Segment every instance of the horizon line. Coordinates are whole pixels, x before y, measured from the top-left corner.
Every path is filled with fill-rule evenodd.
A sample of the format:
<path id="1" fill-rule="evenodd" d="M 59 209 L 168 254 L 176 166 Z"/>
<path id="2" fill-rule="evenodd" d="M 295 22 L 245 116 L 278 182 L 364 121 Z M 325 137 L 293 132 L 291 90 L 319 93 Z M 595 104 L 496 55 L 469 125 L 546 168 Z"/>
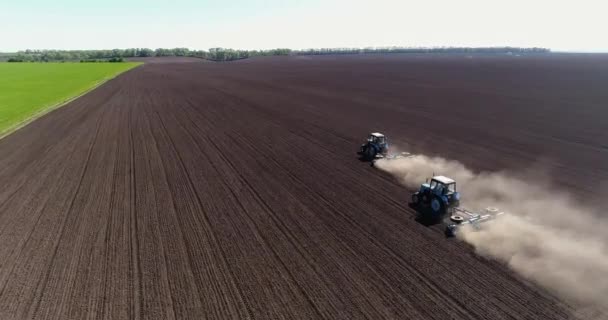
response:
<path id="1" fill-rule="evenodd" d="M 189 51 L 208 51 L 214 49 L 219 49 L 241 51 L 267 51 L 281 49 L 285 49 L 293 51 L 326 50 L 354 50 L 377 49 L 466 49 L 496 49 L 500 48 L 505 49 L 511 48 L 516 49 L 537 49 L 548 50 L 548 53 L 573 53 L 596 54 L 608 53 L 608 50 L 564 50 L 538 46 L 510 46 L 507 45 L 503 46 L 376 46 L 354 47 L 318 47 L 302 48 L 274 47 L 250 49 L 224 47 L 216 46 L 205 49 L 200 49 L 182 46 L 172 47 L 142 47 L 138 46 L 128 47 L 101 48 L 91 49 L 61 49 L 55 48 L 33 49 L 29 48 L 23 49 L 5 51 L 0 49 L 0 54 L 10 54 L 23 53 L 27 51 L 95 51 L 116 50 L 139 49 L 148 49 L 152 50 L 161 49 L 186 49 Z"/>

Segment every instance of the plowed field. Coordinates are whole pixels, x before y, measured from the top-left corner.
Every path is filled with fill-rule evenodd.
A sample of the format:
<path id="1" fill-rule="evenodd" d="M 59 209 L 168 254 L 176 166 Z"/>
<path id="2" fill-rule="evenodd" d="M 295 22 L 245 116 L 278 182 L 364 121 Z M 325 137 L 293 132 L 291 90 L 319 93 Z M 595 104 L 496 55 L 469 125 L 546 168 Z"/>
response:
<path id="1" fill-rule="evenodd" d="M 267 319 L 570 319 L 571 307 L 532 283 L 526 282 L 502 264 L 476 255 L 468 245 L 444 238 L 440 227 L 426 227 L 414 221 L 414 212 L 408 206 L 409 193 L 395 179 L 357 160 L 355 150 L 369 131 L 383 131 L 405 149 L 453 158 L 479 170 L 519 169 L 540 163 L 554 175 L 556 184 L 586 199 L 598 199 L 608 180 L 607 57 L 485 57 L 367 56 L 363 57 L 299 57 L 249 59 L 233 63 L 152 63 L 129 71 L 83 97 L 0 140 L 0 319 L 197 319 L 244 318 Z"/>

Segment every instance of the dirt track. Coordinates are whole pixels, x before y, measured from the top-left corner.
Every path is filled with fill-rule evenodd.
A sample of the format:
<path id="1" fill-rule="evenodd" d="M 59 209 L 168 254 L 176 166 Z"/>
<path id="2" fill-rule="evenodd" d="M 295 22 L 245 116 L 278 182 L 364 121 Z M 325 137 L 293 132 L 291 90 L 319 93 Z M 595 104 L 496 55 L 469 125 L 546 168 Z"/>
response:
<path id="1" fill-rule="evenodd" d="M 607 58 L 520 58 L 413 58 L 390 57 L 328 57 L 255 59 L 229 63 L 203 63 L 147 64 L 123 75 L 69 105 L 38 120 L 0 141 L 0 319 L 166 318 L 349 319 L 359 318 L 428 319 L 569 319 L 570 307 L 510 272 L 504 265 L 476 256 L 466 244 L 444 239 L 440 229 L 419 225 L 407 205 L 408 193 L 395 180 L 357 160 L 354 152 L 368 130 L 385 131 L 403 145 L 407 139 L 412 150 L 444 155 L 479 169 L 525 168 L 541 161 L 548 171 L 562 170 L 556 181 L 572 191 L 600 196 L 601 192 L 587 184 L 608 181 L 608 155 L 604 83 L 608 83 Z"/>

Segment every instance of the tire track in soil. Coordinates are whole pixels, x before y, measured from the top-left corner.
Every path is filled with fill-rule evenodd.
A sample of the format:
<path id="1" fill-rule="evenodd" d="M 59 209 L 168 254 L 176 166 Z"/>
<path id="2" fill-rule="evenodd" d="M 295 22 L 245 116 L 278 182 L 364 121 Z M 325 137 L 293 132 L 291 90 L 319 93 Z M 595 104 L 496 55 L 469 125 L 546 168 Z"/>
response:
<path id="1" fill-rule="evenodd" d="M 268 239 L 260 229 L 260 228 L 250 216 L 251 212 L 246 208 L 258 207 L 262 204 L 259 197 L 252 202 L 244 201 L 240 198 L 250 198 L 243 196 L 242 192 L 238 195 L 234 190 L 223 181 L 219 181 L 226 195 L 231 195 L 236 210 L 240 210 L 244 213 L 244 217 L 247 221 L 246 225 L 252 226 L 253 231 L 257 237 L 261 238 L 263 245 L 271 248 L 272 255 L 283 267 L 288 277 L 295 281 L 294 275 L 282 260 L 279 254 L 270 245 L 270 243 L 281 243 L 281 239 L 275 242 Z M 221 149 L 214 143 L 213 138 L 204 138 L 208 133 L 204 132 L 199 138 L 213 147 L 211 151 L 206 153 L 207 159 L 206 163 L 211 164 L 214 170 L 214 174 L 218 174 L 226 180 L 233 180 L 226 177 L 235 176 L 236 179 L 242 178 L 236 170 L 228 170 L 223 173 L 218 167 L 217 163 L 230 163 L 227 159 L 221 156 Z M 309 297 L 299 287 L 297 288 L 313 309 L 315 314 L 320 315 L 320 312 L 311 301 Z M 205 147 L 195 142 L 200 139 L 194 139 L 194 134 L 191 130 L 186 129 L 192 139 L 190 144 L 198 146 L 199 151 Z M 186 117 L 181 121 L 190 122 L 194 125 L 194 130 L 202 129 Z M 220 157 L 222 159 L 214 161 L 210 159 L 211 155 Z M 234 220 L 233 224 L 237 223 L 243 219 L 239 218 Z M 235 227 L 235 231 L 243 228 Z M 205 194 L 207 192 L 203 191 L 199 193 Z M 255 192 L 253 189 L 249 191 Z M 201 170 L 206 169 L 201 167 Z M 196 167 L 196 164 L 192 166 Z"/>
<path id="2" fill-rule="evenodd" d="M 200 203 L 196 201 L 196 196 L 192 188 L 192 184 L 185 170 L 183 163 L 178 154 L 159 115 L 155 112 L 154 117 L 158 120 L 157 125 L 151 127 L 156 130 L 155 137 L 159 150 L 167 150 L 161 154 L 170 156 L 162 160 L 165 166 L 165 171 L 173 172 L 173 176 L 166 175 L 174 199 L 175 210 L 179 217 L 188 214 L 189 221 L 180 221 L 181 227 L 185 234 L 195 238 L 185 239 L 184 243 L 188 251 L 190 264 L 195 274 L 195 279 L 199 288 L 203 288 L 212 283 L 211 291 L 218 290 L 214 295 L 209 297 L 201 296 L 201 302 L 205 305 L 200 308 L 201 312 L 215 314 L 216 318 L 224 310 L 229 310 L 233 304 L 226 302 L 226 298 L 233 298 L 234 293 L 224 292 L 226 290 L 234 292 L 235 288 L 225 284 L 230 280 L 226 280 L 217 266 L 202 264 L 206 262 L 217 262 L 217 252 L 209 250 L 217 247 L 214 243 L 212 232 L 197 216 L 197 212 L 201 212 Z M 194 258 L 203 253 L 204 261 Z M 186 197 L 189 201 L 185 201 L 180 197 L 174 197 L 179 194 Z"/>
<path id="3" fill-rule="evenodd" d="M 256 188 L 251 186 L 247 179 L 241 175 L 242 181 L 251 191 L 251 192 L 255 194 L 257 199 L 256 201 L 263 203 L 266 211 L 276 216 L 276 213 L 272 210 L 270 205 L 264 199 L 256 190 Z M 231 163 L 230 158 L 222 157 L 223 159 L 218 162 L 222 163 Z M 274 217 L 270 216 L 272 217 L 272 224 L 281 225 L 281 222 Z M 288 254 L 292 249 L 287 249 L 281 254 L 284 256 Z M 285 236 L 289 237 L 290 231 L 285 232 L 281 231 Z M 364 304 L 368 301 L 360 301 L 361 304 Z M 300 285 L 304 284 L 306 283 L 300 280 Z M 374 310 L 379 310 L 383 308 L 378 309 L 370 306 Z M 223 149 L 217 146 L 215 148 L 219 150 Z M 251 150 L 251 152 L 257 152 L 260 150 Z M 237 166 L 231 164 L 231 167 L 234 168 Z M 212 139 L 217 137 L 214 136 L 209 142 L 212 143 Z M 235 184 L 239 182 L 233 182 L 230 184 Z M 275 243 L 282 243 L 282 241 L 278 241 Z M 357 291 L 363 290 L 360 287 Z M 250 150 L 244 149 L 246 152 Z M 283 230 L 287 230 L 284 227 Z M 289 240 L 292 242 L 293 244 L 293 240 Z M 241 192 L 242 196 L 244 194 Z M 227 175 L 223 175 L 224 177 Z M 257 218 L 260 219 L 262 218 Z M 339 296 L 341 295 L 336 295 Z M 322 302 L 317 302 L 320 303 Z"/>
<path id="4" fill-rule="evenodd" d="M 253 152 L 258 152 L 262 154 L 270 154 L 265 152 L 264 152 L 261 150 L 250 150 Z M 390 281 L 383 283 L 383 287 L 388 287 L 390 282 Z M 331 205 L 329 205 L 327 207 L 331 212 Z M 323 198 L 323 195 L 321 194 L 316 194 L 320 197 Z M 338 232 L 339 234 L 339 230 L 337 229 L 335 230 L 332 231 L 334 232 Z M 358 253 L 359 255 L 364 254 L 365 254 L 363 251 L 362 253 Z M 300 181 L 296 181 L 296 183 L 300 184 Z M 301 198 L 303 193 L 299 193 Z M 273 161 L 273 160 L 269 158 L 268 161 Z M 280 179 L 283 181 L 288 180 L 286 179 Z M 424 278 L 423 278 L 418 279 L 424 281 Z M 246 143 L 245 145 L 250 145 L 250 143 Z M 325 202 L 329 204 L 330 202 L 326 200 L 327 201 Z M 317 212 L 319 208 L 317 205 Z M 402 318 L 405 315 L 401 315 Z M 256 161 L 252 159 L 251 161 Z M 274 162 L 278 164 L 275 160 Z M 273 172 L 277 172 L 275 171 L 273 170 Z M 400 315 L 395 315 L 398 316 Z"/>
<path id="5" fill-rule="evenodd" d="M 48 256 L 42 248 L 47 247 L 47 241 L 51 235 L 46 233 L 47 223 L 52 222 L 52 217 L 45 213 L 52 210 L 54 206 L 52 194 L 60 193 L 60 188 L 66 187 L 62 179 L 66 174 L 67 167 L 54 172 L 46 171 L 39 181 L 45 182 L 31 194 L 38 198 L 42 197 L 42 200 L 28 199 L 23 201 L 29 205 L 25 206 L 17 200 L 6 210 L 11 210 L 21 218 L 4 223 L 4 230 L 0 233 L 3 245 L 2 249 L 9 253 L 1 252 L 5 258 L 0 269 L 2 271 L 0 295 L 7 298 L 2 300 L 2 310 L 14 312 L 27 312 L 27 300 L 23 300 L 23 296 L 34 294 L 30 291 L 24 291 L 27 287 L 26 283 L 30 281 L 32 275 L 44 272 L 44 257 Z M 21 231 L 24 236 L 20 239 L 11 236 Z M 57 155 L 56 162 L 63 162 L 67 159 Z M 66 146 L 66 150 L 74 149 L 76 145 L 72 140 L 71 148 Z M 18 243 L 11 242 L 15 240 L 22 240 Z M 49 160 L 49 163 L 54 163 L 54 160 Z M 19 206 L 21 210 L 13 209 Z M 7 297 L 14 297 L 13 299 Z"/>
<path id="6" fill-rule="evenodd" d="M 251 150 L 251 152 L 246 152 L 243 154 L 254 153 L 258 153 L 262 155 L 269 154 L 271 154 L 269 149 L 267 153 L 262 150 Z M 440 291 L 444 281 L 450 281 L 449 277 L 448 279 L 442 279 L 442 281 L 436 281 L 437 285 L 435 287 Z M 454 301 L 463 300 L 472 300 L 469 298 L 465 299 L 463 299 L 467 297 L 462 294 L 458 295 L 454 298 L 458 297 L 460 299 Z M 258 127 L 261 122 L 261 120 L 256 120 L 258 121 L 254 121 L 254 124 L 255 122 Z M 354 181 L 349 184 L 349 185 L 354 186 L 352 185 L 361 184 Z M 342 210 L 342 212 L 351 212 L 354 210 L 352 209 L 348 209 L 346 210 Z M 254 115 L 249 115 L 248 119 L 254 118 L 256 116 Z M 484 317 L 496 317 L 496 315 L 487 315 Z M 322 193 L 320 193 L 316 192 L 319 197 L 323 197 Z M 386 229 L 390 229 L 390 226 L 381 226 Z M 323 163 L 319 163 L 319 167 L 324 167 Z M 323 188 L 322 186 L 318 186 L 318 190 L 322 190 Z M 369 238 L 373 240 L 373 235 L 370 234 Z M 310 172 L 314 170 L 313 169 L 311 168 L 306 171 Z M 299 194 L 301 199 L 303 193 L 301 191 Z M 352 224 L 355 228 L 358 225 L 355 223 Z M 314 184 L 314 180 L 308 183 L 309 184 Z M 252 143 L 245 143 L 245 145 L 252 145 Z M 431 264 L 428 264 L 427 269 L 429 265 L 430 266 L 434 265 L 435 263 Z M 410 271 L 415 273 L 415 268 Z M 472 304 L 472 307 L 474 307 L 478 304 Z M 485 302 L 483 301 L 479 301 L 480 304 Z M 422 281 L 424 281 L 424 277 L 421 277 Z M 498 301 L 493 302 L 503 304 Z M 286 166 L 289 167 L 294 167 L 294 165 L 290 165 L 292 166 Z M 261 134 L 259 135 L 255 135 L 258 136 L 264 136 Z M 331 201 L 327 201 L 327 203 L 331 203 Z M 296 149 L 291 152 L 296 152 Z M 269 159 L 267 160 L 272 161 L 270 157 Z M 328 205 L 329 208 L 331 208 L 331 205 Z M 428 250 L 425 246 L 425 250 L 429 251 Z M 396 254 L 393 252 L 389 253 L 392 254 Z M 289 147 L 285 147 L 286 150 Z M 287 185 L 291 185 L 288 182 Z M 430 254 L 431 257 L 434 254 Z M 447 269 L 450 266 L 446 266 Z M 464 282 L 467 279 L 463 279 Z M 284 157 L 283 160 L 286 162 Z M 337 167 L 331 167 L 334 168 L 339 168 Z M 403 210 L 402 206 L 400 209 Z M 370 208 L 369 210 L 374 210 Z M 282 134 L 278 134 L 279 136 Z M 296 144 L 294 143 L 294 145 L 298 145 Z M 372 222 L 370 221 L 370 223 L 374 223 Z M 516 316 L 515 313 L 514 316 Z M 361 253 L 364 254 L 366 253 Z"/>
<path id="7" fill-rule="evenodd" d="M 254 151 L 253 149 L 252 152 L 259 152 L 262 153 L 260 154 L 264 154 L 266 153 L 262 152 L 259 151 L 261 150 Z M 256 123 L 259 123 L 259 121 L 256 121 Z M 248 154 L 246 151 L 245 154 Z"/>
<path id="8" fill-rule="evenodd" d="M 60 278 L 56 280 L 57 290 L 50 298 L 57 305 L 56 316 L 67 318 L 75 318 L 96 317 L 100 311 L 96 303 L 101 297 L 103 287 L 102 277 L 106 267 L 104 254 L 105 238 L 108 227 L 108 218 L 113 195 L 112 188 L 114 181 L 113 174 L 117 159 L 115 144 L 117 126 L 115 117 L 119 107 L 116 100 L 111 100 L 112 103 L 107 104 L 99 127 L 98 138 L 98 143 L 94 144 L 91 152 L 92 156 L 88 162 L 86 171 L 82 181 L 81 193 L 77 194 L 73 206 L 69 212 L 64 232 L 64 236 L 58 248 L 57 256 L 68 258 L 56 260 L 53 266 L 61 271 Z"/>
<path id="9" fill-rule="evenodd" d="M 60 184 L 57 192 L 53 193 L 54 199 L 55 210 L 48 210 L 55 214 L 59 213 L 64 215 L 57 217 L 50 217 L 49 221 L 43 225 L 46 227 L 39 233 L 50 233 L 43 238 L 52 243 L 50 258 L 46 261 L 42 261 L 33 265 L 40 267 L 41 276 L 37 280 L 34 290 L 35 298 L 29 301 L 30 305 L 28 313 L 28 318 L 38 318 L 41 307 L 44 303 L 48 303 L 47 288 L 48 282 L 53 274 L 52 267 L 55 262 L 61 241 L 64 236 L 65 232 L 66 223 L 73 208 L 76 199 L 81 191 L 82 183 L 87 172 L 93 149 L 97 143 L 99 131 L 103 114 L 95 120 L 95 128 L 88 144 L 83 144 L 88 146 L 84 155 L 85 162 L 73 161 L 68 161 L 69 165 L 65 167 L 65 175 L 63 179 L 58 180 Z M 48 312 L 51 312 L 58 306 L 55 304 L 51 304 L 42 309 L 45 314 L 44 318 L 49 317 Z M 80 172 L 76 179 L 69 174 L 74 172 Z M 52 226 L 53 222 L 60 222 L 57 226 Z M 65 200 L 61 201 L 62 196 L 66 196 Z M 87 141 L 87 139 L 82 139 L 79 142 Z M 70 189 L 70 183 L 72 183 L 72 189 Z M 38 255 L 33 252 L 32 256 Z M 72 156 L 77 156 L 75 152 Z M 41 246 L 42 250 L 46 246 Z M 29 274 L 30 277 L 35 274 Z M 55 235 L 55 239 L 51 238 Z"/>
<path id="10" fill-rule="evenodd" d="M 229 201 L 231 202 L 230 206 L 235 207 L 231 210 L 228 210 L 228 212 L 235 210 L 244 209 L 242 204 L 237 197 Z M 264 242 L 266 241 L 263 236 L 261 236 L 253 226 L 253 232 L 255 235 L 252 241 L 256 241 L 256 239 L 264 244 L 262 247 L 269 247 Z M 275 318 L 279 316 L 278 314 L 264 314 L 268 311 L 263 308 L 259 308 L 259 306 L 257 311 L 261 313 L 261 317 L 270 317 Z M 276 254 L 271 247 L 271 252 L 269 257 L 268 255 L 267 253 L 261 253 L 262 256 L 267 256 L 263 260 L 272 259 L 270 256 L 274 256 L 277 260 Z M 243 234 L 243 229 L 248 228 L 245 223 L 242 228 L 234 228 L 235 232 L 240 232 L 241 236 L 245 237 L 245 234 Z M 308 311 L 303 311 L 299 313 L 301 315 L 311 313 Z M 289 297 L 295 294 L 295 292 L 290 293 L 286 294 L 285 296 Z M 277 263 L 275 262 L 268 264 L 267 267 L 271 267 Z M 285 272 L 289 275 L 289 270 L 281 271 L 279 268 L 278 272 Z M 178 141 L 183 141 L 188 138 L 186 137 L 178 139 Z M 197 178 L 197 174 L 193 174 L 193 178 Z M 228 190 L 225 196 L 230 194 Z M 278 286 L 275 284 L 274 288 L 277 289 Z M 206 213 L 210 209 L 205 209 Z M 234 221 L 241 220 L 242 218 Z M 257 284 L 262 286 L 263 284 Z M 204 205 L 201 203 L 202 207 Z M 261 281 L 266 281 L 265 279 Z"/>
<path id="11" fill-rule="evenodd" d="M 141 232 L 138 236 L 138 242 L 141 246 L 140 252 L 141 274 L 142 318 L 156 318 L 163 314 L 167 318 L 181 318 L 201 313 L 196 311 L 202 309 L 199 290 L 194 284 L 194 277 L 192 265 L 185 244 L 185 239 L 182 228 L 178 220 L 173 197 L 169 187 L 164 166 L 155 136 L 152 131 L 152 124 L 147 113 L 142 110 L 142 120 L 139 135 L 142 148 L 136 148 L 136 158 L 142 173 L 140 178 L 136 180 L 136 189 L 140 190 L 137 205 L 138 219 Z M 161 286 L 154 280 L 163 279 Z M 159 252 L 161 257 L 165 256 L 163 260 L 158 258 Z"/>

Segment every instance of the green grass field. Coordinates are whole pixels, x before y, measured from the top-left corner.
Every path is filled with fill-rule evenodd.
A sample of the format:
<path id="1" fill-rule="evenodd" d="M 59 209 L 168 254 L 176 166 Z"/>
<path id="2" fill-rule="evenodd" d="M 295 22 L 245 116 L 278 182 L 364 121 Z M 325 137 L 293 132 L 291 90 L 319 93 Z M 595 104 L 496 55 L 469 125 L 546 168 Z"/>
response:
<path id="1" fill-rule="evenodd" d="M 27 121 L 48 111 L 64 102 L 85 92 L 102 82 L 138 65 L 140 63 L 0 63 L 0 137 L 4 136 Z"/>

